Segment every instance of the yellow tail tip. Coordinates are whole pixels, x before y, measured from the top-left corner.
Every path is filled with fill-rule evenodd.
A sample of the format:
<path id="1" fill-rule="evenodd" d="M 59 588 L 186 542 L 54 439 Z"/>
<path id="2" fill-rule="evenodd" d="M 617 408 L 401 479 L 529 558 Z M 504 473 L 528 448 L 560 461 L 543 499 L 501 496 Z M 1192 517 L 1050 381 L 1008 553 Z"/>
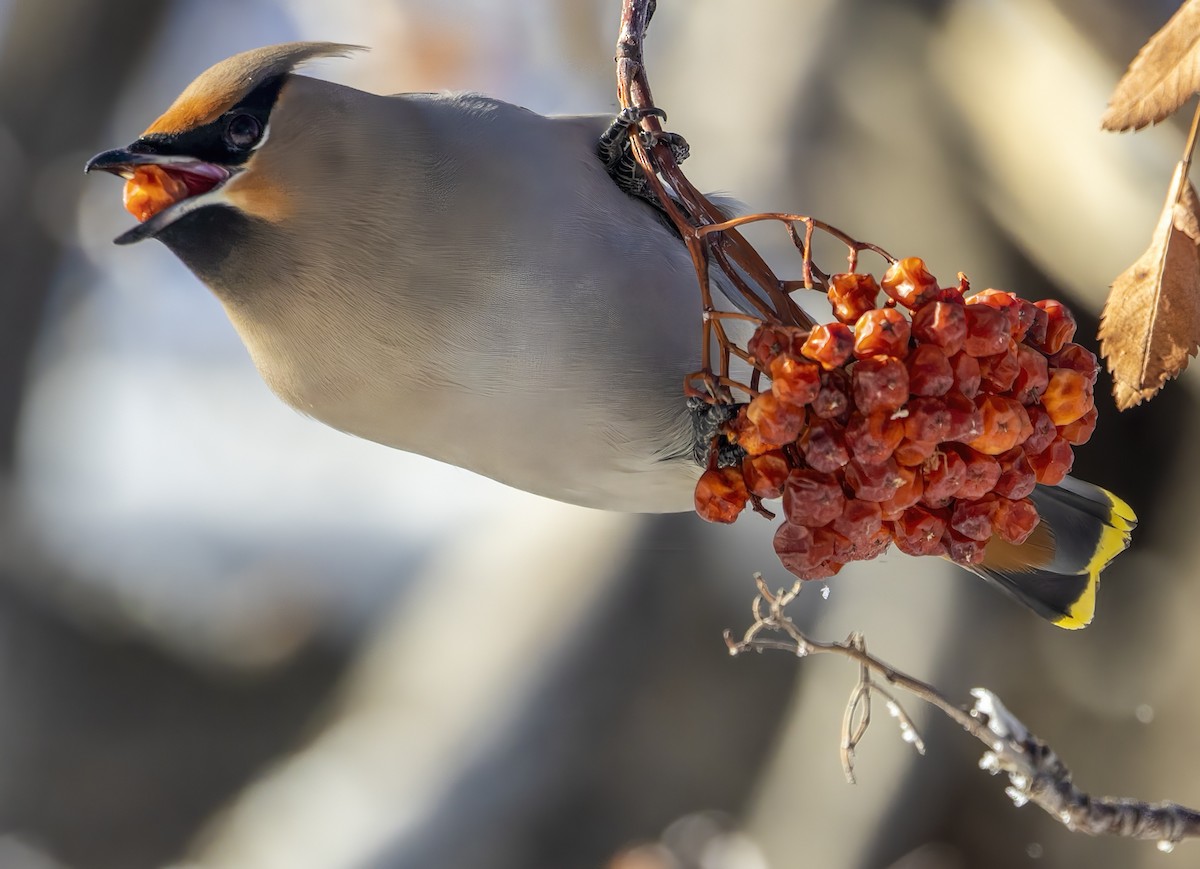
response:
<path id="1" fill-rule="evenodd" d="M 1085 591 L 1075 602 L 1070 605 L 1068 614 L 1052 622 L 1056 626 L 1068 630 L 1077 630 L 1087 627 L 1091 622 L 1094 616 L 1095 610 L 1096 590 L 1099 582 L 1099 573 L 1089 574 L 1089 580 Z"/>
<path id="2" fill-rule="evenodd" d="M 1109 521 L 1102 530 L 1094 552 L 1085 569 L 1079 573 L 1088 575 L 1088 582 L 1082 594 L 1070 605 L 1068 613 L 1053 622 L 1056 626 L 1070 630 L 1082 629 L 1090 624 L 1094 616 L 1100 574 L 1114 558 L 1128 547 L 1133 529 L 1137 527 L 1137 518 L 1132 508 L 1123 500 L 1107 490 L 1102 490 L 1109 502 Z"/>

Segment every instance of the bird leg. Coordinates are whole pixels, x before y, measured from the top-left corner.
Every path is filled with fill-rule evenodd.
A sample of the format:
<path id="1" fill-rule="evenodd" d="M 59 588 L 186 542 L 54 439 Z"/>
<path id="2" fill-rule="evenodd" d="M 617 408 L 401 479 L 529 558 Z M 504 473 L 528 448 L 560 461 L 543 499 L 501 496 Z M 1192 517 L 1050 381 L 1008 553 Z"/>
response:
<path id="1" fill-rule="evenodd" d="M 718 402 L 714 403 L 697 396 L 687 398 L 687 406 L 692 420 L 693 438 L 693 459 L 703 467 L 709 467 L 713 462 L 717 467 L 738 466 L 745 455 L 745 450 L 725 437 L 724 428 L 737 414 L 741 405 Z"/>
<path id="2" fill-rule="evenodd" d="M 621 110 L 598 141 L 597 152 L 606 169 L 621 190 L 632 196 L 643 199 L 660 208 L 661 204 L 646 179 L 632 152 L 629 142 L 631 131 L 643 118 L 653 115 L 666 119 L 666 112 L 657 108 L 640 109 L 631 107 Z M 658 142 L 668 145 L 677 163 L 683 162 L 689 155 L 690 149 L 686 140 L 679 134 L 667 132 L 652 133 L 644 130 L 639 132 L 648 148 Z"/>

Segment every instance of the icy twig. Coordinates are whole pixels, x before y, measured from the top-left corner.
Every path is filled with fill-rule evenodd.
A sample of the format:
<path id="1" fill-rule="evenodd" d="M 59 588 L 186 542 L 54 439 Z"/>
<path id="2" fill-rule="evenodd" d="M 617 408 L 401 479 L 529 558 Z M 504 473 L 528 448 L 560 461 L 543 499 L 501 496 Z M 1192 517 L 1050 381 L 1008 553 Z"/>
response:
<path id="1" fill-rule="evenodd" d="M 889 713 L 898 720 L 903 739 L 924 755 L 924 744 L 913 722 L 886 685 L 904 691 L 936 707 L 987 747 L 979 766 L 991 773 L 1006 773 L 1010 782 L 1006 792 L 1018 807 L 1032 801 L 1071 830 L 1092 835 L 1108 835 L 1157 841 L 1160 849 L 1168 852 L 1182 839 L 1200 837 L 1200 811 L 1170 802 L 1155 803 L 1112 797 L 1093 798 L 1075 786 L 1070 771 L 1055 752 L 1009 711 L 992 691 L 982 688 L 971 689 L 976 703 L 968 710 L 955 705 L 934 687 L 900 671 L 868 652 L 861 633 L 853 633 L 843 642 L 822 642 L 805 635 L 784 611 L 800 592 L 801 581 L 788 590 L 771 590 L 759 574 L 754 575 L 758 593 L 751 604 L 754 621 L 739 640 L 726 630 L 725 637 L 731 656 L 750 651 L 781 650 L 802 657 L 824 653 L 845 657 L 858 664 L 858 677 L 843 717 L 840 755 L 847 780 L 853 783 L 854 752 L 870 724 L 872 694 L 885 699 Z"/>

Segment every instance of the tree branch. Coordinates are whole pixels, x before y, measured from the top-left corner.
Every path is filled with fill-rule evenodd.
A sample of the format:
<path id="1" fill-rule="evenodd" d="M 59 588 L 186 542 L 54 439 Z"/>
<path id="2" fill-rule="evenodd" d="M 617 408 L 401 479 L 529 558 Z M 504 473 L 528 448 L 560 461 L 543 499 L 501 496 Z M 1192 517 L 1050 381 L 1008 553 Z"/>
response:
<path id="1" fill-rule="evenodd" d="M 680 168 L 671 149 L 662 139 L 663 129 L 658 116 L 645 110 L 655 108 L 643 60 L 643 41 L 654 0 L 624 0 L 616 53 L 618 99 L 623 109 L 637 109 L 642 117 L 630 139 L 630 147 L 653 193 L 687 245 L 698 277 L 704 315 L 700 372 L 688 378 L 687 394 L 700 395 L 713 402 L 732 402 L 731 390 L 747 391 L 729 372 L 730 359 L 737 357 L 756 367 L 727 337 L 718 319 L 729 314 L 716 309 L 709 272 L 714 265 L 720 274 L 721 291 L 742 296 L 746 309 L 758 312 L 759 317 L 746 317 L 759 323 L 790 325 L 812 328 L 815 324 L 790 295 L 798 290 L 827 290 L 828 274 L 813 263 L 812 239 L 816 231 L 824 233 L 846 246 L 848 270 L 855 271 L 861 251 L 875 252 L 890 264 L 895 258 L 878 246 L 856 240 L 831 225 L 803 214 L 767 213 L 730 218 L 690 183 Z M 802 257 L 801 280 L 781 280 L 736 227 L 762 220 L 782 223 Z M 710 353 L 714 338 L 720 357 L 714 371 Z M 690 382 L 701 380 L 704 388 L 697 391 Z"/>
<path id="2" fill-rule="evenodd" d="M 1074 785 L 1071 772 L 1055 751 L 1012 714 L 992 691 L 982 688 L 971 689 L 975 702 L 969 710 L 957 706 L 934 687 L 899 670 L 867 652 L 862 634 L 853 634 L 844 642 L 822 642 L 806 636 L 783 610 L 799 595 L 801 581 L 786 591 L 769 589 L 760 574 L 754 576 L 759 591 L 752 604 L 753 623 L 739 640 L 727 631 L 724 637 L 733 656 L 749 651 L 783 650 L 801 657 L 817 654 L 832 654 L 848 658 L 859 665 L 859 675 L 843 718 L 841 756 L 848 781 L 853 782 L 853 755 L 870 722 L 870 695 L 877 694 L 887 701 L 890 714 L 898 720 L 902 737 L 923 755 L 925 747 L 910 718 L 884 684 L 896 687 L 936 707 L 987 747 L 979 766 L 992 774 L 1005 773 L 1010 781 L 1005 791 L 1018 807 L 1033 802 L 1073 831 L 1157 841 L 1160 849 L 1168 852 L 1182 839 L 1200 837 L 1200 811 L 1172 802 L 1151 803 L 1126 798 L 1092 797 Z"/>

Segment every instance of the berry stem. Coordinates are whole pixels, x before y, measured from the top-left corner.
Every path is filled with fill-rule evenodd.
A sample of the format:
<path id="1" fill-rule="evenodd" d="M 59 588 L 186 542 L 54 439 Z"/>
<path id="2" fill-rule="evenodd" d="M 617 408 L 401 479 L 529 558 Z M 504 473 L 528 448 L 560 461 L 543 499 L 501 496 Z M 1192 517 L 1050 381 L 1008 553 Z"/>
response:
<path id="1" fill-rule="evenodd" d="M 672 149 L 665 143 L 658 113 L 646 111 L 654 107 L 643 58 L 643 40 L 653 5 L 651 0 L 623 0 L 616 51 L 617 93 L 622 109 L 642 109 L 640 120 L 629 139 L 631 152 L 662 210 L 678 230 L 688 249 L 697 275 L 702 306 L 701 369 L 712 400 L 720 400 L 718 385 L 729 380 L 731 358 L 747 358 L 728 340 L 713 302 L 710 269 L 713 262 L 724 276 L 720 288 L 740 294 L 745 303 L 738 306 L 757 314 L 749 319 L 764 323 L 812 329 L 817 323 L 798 305 L 792 295 L 798 288 L 825 290 L 830 276 L 813 263 L 812 240 L 817 229 L 846 244 L 851 271 L 856 267 L 860 250 L 874 251 L 890 264 L 896 259 L 876 245 L 857 241 L 841 231 L 814 218 L 783 213 L 758 214 L 730 219 L 695 187 L 680 170 Z M 802 281 L 782 281 L 736 227 L 766 219 L 784 223 L 803 258 Z M 717 371 L 713 372 L 713 339 L 717 344 Z M 802 241 L 794 224 L 803 223 L 806 229 Z M 752 376 L 757 385 L 759 371 Z"/>
<path id="2" fill-rule="evenodd" d="M 1196 109 L 1194 112 L 1185 146 L 1184 157 L 1183 155 L 1184 171 L 1186 175 L 1190 168 L 1190 164 L 1200 129 L 1200 101 L 1198 101 Z"/>
<path id="3" fill-rule="evenodd" d="M 727 376 L 716 375 L 710 370 L 699 370 L 685 376 L 684 391 L 686 397 L 698 397 L 710 402 L 718 399 L 722 392 L 737 390 L 752 398 L 759 394 L 759 390 Z M 703 388 L 697 387 L 694 381 L 700 381 L 704 384 Z M 728 403 L 730 398 L 726 396 L 724 400 Z"/>
<path id="4" fill-rule="evenodd" d="M 1193 115 L 1182 158 L 1182 175 L 1185 181 L 1190 171 L 1190 165 L 1200 130 L 1200 101 L 1199 99 Z M 1180 184 L 1176 199 L 1177 204 L 1180 200 L 1185 184 Z"/>

